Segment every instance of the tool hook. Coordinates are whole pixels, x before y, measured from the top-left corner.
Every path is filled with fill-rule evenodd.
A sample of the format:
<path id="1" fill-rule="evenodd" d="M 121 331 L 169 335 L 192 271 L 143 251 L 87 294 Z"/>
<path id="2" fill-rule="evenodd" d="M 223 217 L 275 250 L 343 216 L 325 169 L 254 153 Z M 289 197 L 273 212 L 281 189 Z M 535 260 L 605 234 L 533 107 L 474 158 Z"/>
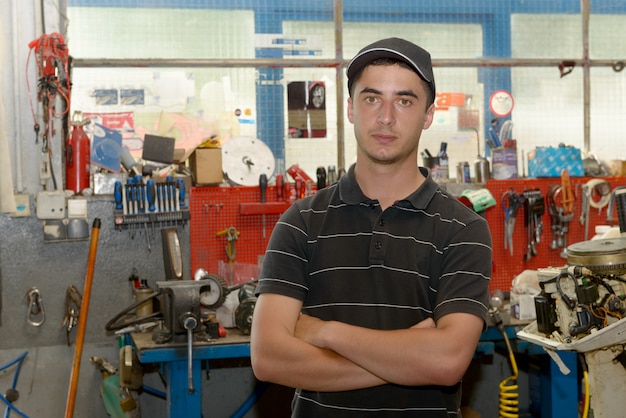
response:
<path id="1" fill-rule="evenodd" d="M 27 306 L 27 321 L 31 326 L 38 327 L 42 325 L 45 321 L 45 313 L 43 305 L 42 298 L 40 292 L 37 287 L 33 287 L 26 292 Z"/>

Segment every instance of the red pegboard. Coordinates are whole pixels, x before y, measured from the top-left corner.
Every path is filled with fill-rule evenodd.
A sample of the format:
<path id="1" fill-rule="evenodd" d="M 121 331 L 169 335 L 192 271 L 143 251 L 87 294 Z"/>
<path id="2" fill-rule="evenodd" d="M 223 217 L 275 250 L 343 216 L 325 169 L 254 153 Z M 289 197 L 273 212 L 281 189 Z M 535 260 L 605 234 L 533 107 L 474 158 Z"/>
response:
<path id="1" fill-rule="evenodd" d="M 527 269 L 533 270 L 550 266 L 557 267 L 563 266 L 568 260 L 560 257 L 561 248 L 553 250 L 550 246 L 552 240 L 551 219 L 547 209 L 542 217 L 544 227 L 540 242 L 537 246 L 537 255 L 526 261 L 525 255 L 528 242 L 527 237 L 528 230 L 524 223 L 524 213 L 522 208 L 518 213 L 514 235 L 513 256 L 504 247 L 504 212 L 501 205 L 501 200 L 504 193 L 512 189 L 519 194 L 528 189 L 538 188 L 541 194 L 545 197 L 552 185 L 561 185 L 561 178 L 544 178 L 540 179 L 494 180 L 487 181 L 486 186 L 496 200 L 497 205 L 486 210 L 485 215 L 492 233 L 493 245 L 493 272 L 490 289 L 510 290 L 512 280 L 520 273 Z M 572 177 L 570 181 L 575 200 L 573 209 L 574 215 L 572 220 L 569 224 L 569 231 L 566 244 L 570 245 L 584 240 L 584 226 L 579 223 L 582 207 L 582 187 L 591 178 L 579 177 Z M 607 225 L 607 207 L 602 209 L 590 208 L 588 226 L 588 240 L 595 235 L 595 225 Z M 608 177 L 603 179 L 613 188 L 626 184 L 626 179 L 622 177 Z M 618 225 L 617 216 L 614 215 L 615 220 L 611 225 Z M 596 201 L 600 201 L 598 196 L 592 197 Z"/>
<path id="2" fill-rule="evenodd" d="M 264 253 L 272 230 L 281 213 L 265 213 L 265 238 L 263 234 L 263 214 L 244 214 L 248 211 L 242 208 L 241 204 L 260 202 L 259 186 L 211 187 L 192 187 L 190 193 L 190 244 L 191 268 L 192 274 L 199 268 L 205 268 L 209 273 L 217 274 L 219 261 L 228 262 L 228 255 L 226 251 L 227 239 L 225 235 L 217 235 L 221 231 L 233 227 L 239 232 L 238 238 L 234 243 L 235 256 L 234 261 L 238 263 L 258 264 L 259 259 Z M 275 207 L 272 203 L 276 202 L 276 188 L 271 185 L 267 187 L 266 198 L 269 207 L 268 212 L 276 212 Z"/>
<path id="3" fill-rule="evenodd" d="M 263 237 L 263 214 L 246 214 L 249 210 L 242 208 L 241 204 L 260 202 L 259 187 L 219 187 L 193 187 L 190 192 L 190 214 L 191 274 L 201 267 L 212 273 L 218 273 L 218 261 L 228 262 L 226 250 L 227 241 L 224 235 L 218 237 L 218 232 L 234 226 L 240 234 L 235 243 L 235 261 L 241 263 L 258 264 L 259 258 L 264 254 L 270 234 L 281 213 L 266 213 L 265 218 L 265 237 Z M 487 209 L 484 214 L 488 222 L 493 240 L 493 274 L 490 286 L 491 290 L 509 290 L 513 279 L 524 270 L 564 265 L 567 261 L 559 256 L 561 249 L 554 250 L 549 247 L 552 240 L 551 220 L 547 208 L 542 218 L 544 227 L 540 242 L 537 246 L 538 254 L 526 262 L 525 255 L 527 244 L 527 229 L 524 223 L 523 208 L 519 211 L 515 228 L 514 249 L 513 256 L 504 247 L 504 212 L 501 206 L 502 195 L 512 189 L 521 194 L 524 190 L 537 188 L 545 196 L 552 185 L 560 183 L 560 178 L 491 180 L 485 185 L 497 202 L 496 206 Z M 570 224 L 567 239 L 568 245 L 584 240 L 584 226 L 580 225 L 582 186 L 591 178 L 571 178 L 571 184 L 576 200 L 574 204 L 574 216 Z M 606 220 L 607 216 L 606 208 L 600 209 L 590 208 L 588 234 L 589 240 L 594 234 L 595 226 L 607 224 Z M 618 186 L 626 185 L 626 177 L 609 177 L 605 179 L 612 189 Z M 276 202 L 276 188 L 270 184 L 267 189 L 267 202 Z M 613 225 L 617 225 L 616 215 Z"/>

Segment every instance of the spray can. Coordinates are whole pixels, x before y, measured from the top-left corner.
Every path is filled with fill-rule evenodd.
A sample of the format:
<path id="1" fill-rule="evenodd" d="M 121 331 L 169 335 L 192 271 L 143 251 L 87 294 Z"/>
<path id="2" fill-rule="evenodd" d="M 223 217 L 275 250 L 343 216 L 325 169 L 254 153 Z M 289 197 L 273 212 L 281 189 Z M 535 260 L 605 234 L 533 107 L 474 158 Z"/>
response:
<path id="1" fill-rule="evenodd" d="M 89 119 L 82 119 L 82 112 L 77 111 L 73 113 L 72 122 L 73 130 L 66 142 L 66 189 L 74 191 L 77 194 L 90 187 L 90 141 L 82 126 L 89 123 Z"/>

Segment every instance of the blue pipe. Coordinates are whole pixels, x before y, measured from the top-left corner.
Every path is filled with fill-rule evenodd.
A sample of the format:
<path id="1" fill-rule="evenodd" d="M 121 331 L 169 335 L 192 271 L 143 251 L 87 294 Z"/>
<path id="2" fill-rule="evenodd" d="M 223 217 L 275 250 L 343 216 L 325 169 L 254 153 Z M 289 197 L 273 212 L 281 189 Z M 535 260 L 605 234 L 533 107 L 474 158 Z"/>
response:
<path id="1" fill-rule="evenodd" d="M 0 371 L 2 371 L 13 365 L 17 363 L 17 366 L 13 378 L 12 389 L 16 388 L 19 375 L 23 361 L 28 354 L 27 351 L 22 354 L 16 358 L 1 366 L 0 367 Z M 0 394 L 0 399 L 8 406 L 5 409 L 4 418 L 9 418 L 11 410 L 24 418 L 30 418 L 16 407 L 4 396 Z"/>

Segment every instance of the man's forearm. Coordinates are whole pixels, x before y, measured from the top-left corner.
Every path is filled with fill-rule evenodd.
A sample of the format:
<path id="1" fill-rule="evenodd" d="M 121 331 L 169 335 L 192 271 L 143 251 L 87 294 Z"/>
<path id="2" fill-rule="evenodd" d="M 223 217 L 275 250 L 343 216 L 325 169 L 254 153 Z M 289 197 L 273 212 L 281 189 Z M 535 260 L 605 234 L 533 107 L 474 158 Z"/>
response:
<path id="1" fill-rule="evenodd" d="M 333 351 L 313 346 L 300 340 L 263 347 L 265 348 L 253 351 L 253 367 L 257 378 L 287 386 L 301 388 L 307 390 L 332 392 L 358 389 L 375 386 L 385 383 L 384 381 Z"/>
<path id="2" fill-rule="evenodd" d="M 468 326 L 454 328 L 455 337 L 451 337 L 450 330 L 428 327 L 420 329 L 416 327 L 404 330 L 385 331 L 368 329 L 333 321 L 326 322 L 308 317 L 302 321 L 305 332 L 301 329 L 299 335 L 314 345 L 332 350 L 384 380 L 393 383 L 405 385 L 453 385 L 461 378 L 470 360 L 480 333 L 472 328 L 480 329 L 479 321 L 473 322 L 473 318 L 461 317 L 462 321 L 469 320 Z"/>

